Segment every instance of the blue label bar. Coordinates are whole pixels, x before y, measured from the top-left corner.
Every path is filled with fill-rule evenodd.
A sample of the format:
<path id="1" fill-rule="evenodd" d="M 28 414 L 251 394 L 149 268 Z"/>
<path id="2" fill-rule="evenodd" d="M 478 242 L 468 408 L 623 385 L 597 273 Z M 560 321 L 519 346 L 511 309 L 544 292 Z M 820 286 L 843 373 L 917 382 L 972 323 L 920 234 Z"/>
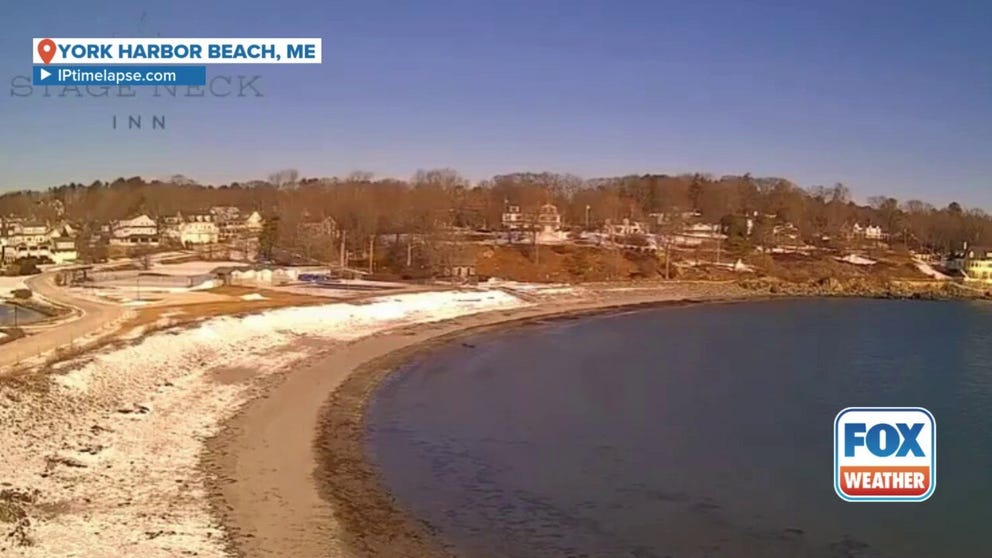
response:
<path id="1" fill-rule="evenodd" d="M 127 66 L 111 65 L 104 66 L 90 65 L 53 65 L 47 66 L 35 65 L 33 69 L 33 84 L 53 86 L 204 86 L 206 82 L 206 66 L 156 66 L 134 65 Z"/>

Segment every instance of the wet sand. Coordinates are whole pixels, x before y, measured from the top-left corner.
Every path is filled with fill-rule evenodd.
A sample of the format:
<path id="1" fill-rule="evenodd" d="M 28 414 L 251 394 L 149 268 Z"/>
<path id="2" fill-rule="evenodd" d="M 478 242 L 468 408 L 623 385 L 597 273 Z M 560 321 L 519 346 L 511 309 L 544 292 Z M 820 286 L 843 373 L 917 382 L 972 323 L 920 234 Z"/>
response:
<path id="1" fill-rule="evenodd" d="M 258 395 L 223 426 L 221 434 L 210 440 L 202 463 L 208 476 L 212 508 L 228 535 L 231 553 L 238 556 L 355 557 L 379 556 L 412 557 L 447 556 L 444 548 L 428 527 L 410 518 L 381 486 L 373 467 L 366 459 L 363 446 L 363 417 L 368 398 L 380 382 L 403 362 L 422 352 L 464 336 L 540 320 L 573 319 L 580 315 L 644 307 L 752 299 L 757 298 L 745 291 L 699 292 L 691 288 L 623 293 L 589 300 L 541 304 L 525 308 L 471 315 L 444 322 L 413 326 L 335 346 L 290 373 L 274 377 L 259 389 Z"/>

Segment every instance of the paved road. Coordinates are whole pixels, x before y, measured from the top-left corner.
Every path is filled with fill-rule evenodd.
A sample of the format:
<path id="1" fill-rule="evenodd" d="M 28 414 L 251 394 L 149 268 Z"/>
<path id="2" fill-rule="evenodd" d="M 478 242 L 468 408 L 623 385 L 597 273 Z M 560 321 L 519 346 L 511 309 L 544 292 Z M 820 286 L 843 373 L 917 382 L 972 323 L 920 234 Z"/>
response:
<path id="1" fill-rule="evenodd" d="M 107 325 L 124 316 L 126 310 L 114 304 L 103 303 L 75 296 L 65 289 L 58 287 L 54 284 L 55 273 L 48 272 L 27 280 L 26 285 L 38 295 L 54 302 L 76 309 L 77 316 L 53 326 L 41 328 L 33 328 L 30 335 L 2 346 L 0 350 L 0 371 L 21 361 L 61 347 L 67 347 L 81 338 L 104 329 Z"/>

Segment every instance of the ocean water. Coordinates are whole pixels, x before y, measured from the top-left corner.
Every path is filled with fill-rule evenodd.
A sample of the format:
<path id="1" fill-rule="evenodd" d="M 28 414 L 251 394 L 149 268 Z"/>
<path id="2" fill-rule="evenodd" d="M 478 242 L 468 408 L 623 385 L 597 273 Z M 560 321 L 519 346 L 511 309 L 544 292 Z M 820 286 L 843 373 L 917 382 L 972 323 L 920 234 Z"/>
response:
<path id="1" fill-rule="evenodd" d="M 534 325 L 457 342 L 404 367 L 379 387 L 369 408 L 366 447 L 385 484 L 409 513 L 433 527 L 454 554 L 464 557 L 881 557 L 992 557 L 992 305 L 984 303 L 863 300 L 798 300 L 657 309 Z M 844 503 L 833 493 L 832 428 L 835 414 L 846 406 L 926 406 L 937 418 L 937 491 L 924 503 Z"/>

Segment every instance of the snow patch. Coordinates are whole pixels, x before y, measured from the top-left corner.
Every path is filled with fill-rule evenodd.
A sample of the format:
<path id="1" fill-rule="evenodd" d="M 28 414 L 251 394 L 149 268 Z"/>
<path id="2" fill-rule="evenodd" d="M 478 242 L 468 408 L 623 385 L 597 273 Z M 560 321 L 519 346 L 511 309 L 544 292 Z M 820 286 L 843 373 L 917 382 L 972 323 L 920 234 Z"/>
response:
<path id="1" fill-rule="evenodd" d="M 922 273 L 934 279 L 941 280 L 950 280 L 951 277 L 934 269 L 932 266 L 925 262 L 918 260 L 914 260 L 914 263 L 917 269 Z"/>
<path id="2" fill-rule="evenodd" d="M 217 280 L 207 280 L 200 283 L 189 288 L 188 291 L 193 291 L 208 290 L 216 288 L 221 286 L 221 282 Z M 172 292 L 184 292 L 184 290 L 180 289 L 179 290 L 175 290 Z"/>
<path id="3" fill-rule="evenodd" d="M 360 304 L 339 303 L 313 307 L 279 309 L 242 318 L 218 317 L 189 328 L 154 333 L 127 347 L 108 349 L 70 362 L 66 373 L 52 377 L 50 389 L 31 390 L 0 383 L 0 401 L 18 401 L 11 405 L 0 405 L 0 477 L 14 489 L 39 492 L 38 509 L 59 509 L 54 515 L 29 506 L 31 546 L 9 548 L 9 542 L 0 541 L 6 555 L 32 557 L 61 555 L 161 557 L 183 555 L 226 557 L 222 531 L 210 514 L 204 478 L 198 467 L 204 440 L 216 433 L 220 422 L 230 416 L 251 394 L 250 384 L 219 382 L 212 375 L 217 369 L 248 368 L 260 376 L 287 370 L 323 347 L 407 325 L 438 321 L 481 312 L 527 306 L 523 301 L 501 290 L 412 293 L 375 298 Z M 299 340 L 317 340 L 325 343 L 293 343 Z"/>
<path id="4" fill-rule="evenodd" d="M 188 276 L 209 274 L 214 270 L 220 267 L 230 267 L 245 266 L 246 262 L 230 261 L 189 261 L 191 262 L 173 263 L 155 263 L 150 269 L 156 273 L 168 275 Z"/>
<path id="5" fill-rule="evenodd" d="M 860 256 L 853 254 L 849 254 L 849 255 L 842 257 L 835 258 L 839 261 L 855 265 L 862 265 L 864 266 L 873 265 L 877 263 L 876 261 Z"/>
<path id="6" fill-rule="evenodd" d="M 0 297 L 9 297 L 14 290 L 22 289 L 26 288 L 25 281 L 35 276 L 0 276 Z"/>

